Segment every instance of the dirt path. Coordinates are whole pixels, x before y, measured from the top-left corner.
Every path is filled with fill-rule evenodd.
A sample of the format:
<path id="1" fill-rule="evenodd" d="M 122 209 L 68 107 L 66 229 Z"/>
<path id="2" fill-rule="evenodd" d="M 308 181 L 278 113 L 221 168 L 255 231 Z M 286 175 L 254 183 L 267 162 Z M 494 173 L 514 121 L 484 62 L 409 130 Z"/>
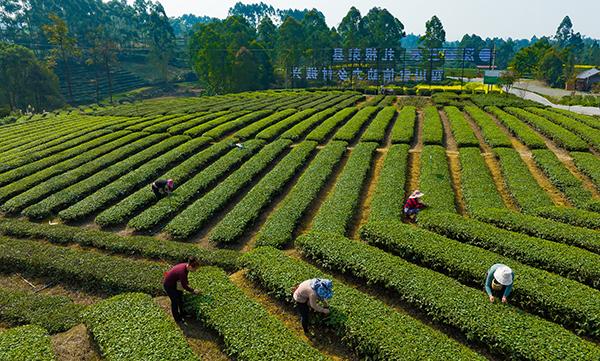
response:
<path id="1" fill-rule="evenodd" d="M 386 154 L 387 154 L 387 149 L 385 150 L 377 150 L 374 155 L 373 164 L 365 181 L 366 182 L 363 188 L 358 207 L 360 211 L 356 211 L 347 234 L 353 239 L 358 239 L 360 227 L 366 223 L 367 223 L 371 208 L 372 199 L 380 176 Z"/>
<path id="2" fill-rule="evenodd" d="M 95 344 L 89 335 L 87 328 L 84 324 L 80 324 L 65 332 L 51 336 L 51 342 L 57 361 L 99 361 L 102 359 L 98 350 Z"/>
<path id="3" fill-rule="evenodd" d="M 546 192 L 550 197 L 555 205 L 560 206 L 570 206 L 570 204 L 566 198 L 550 181 L 536 165 L 531 152 L 528 147 L 519 141 L 493 114 L 489 114 L 496 123 L 510 138 L 514 149 L 518 152 L 534 178 L 537 182 Z"/>
<path id="4" fill-rule="evenodd" d="M 493 153 L 493 149 L 487 144 L 481 130 L 478 126 L 472 119 L 468 113 L 463 112 L 463 115 L 471 127 L 480 144 L 481 153 L 487 166 L 496 187 L 506 207 L 514 211 L 518 211 L 519 207 L 512 196 L 507 187 L 498 162 Z"/>
<path id="5" fill-rule="evenodd" d="M 451 130 L 451 125 L 444 111 L 439 111 L 440 117 L 441 118 L 444 130 L 444 137 L 446 149 L 446 154 L 448 159 L 449 169 L 452 181 L 452 187 L 454 191 L 456 208 L 459 214 L 464 215 L 467 213 L 461 183 L 461 167 L 459 157 L 458 147 Z"/>
<path id="6" fill-rule="evenodd" d="M 420 169 L 421 167 L 420 160 L 423 147 L 422 137 L 423 129 L 423 119 L 424 115 L 421 109 L 417 111 L 416 131 L 416 135 L 413 140 L 413 142 L 409 151 L 408 166 L 408 178 L 406 184 L 405 195 L 419 188 Z"/>
<path id="7" fill-rule="evenodd" d="M 228 361 L 233 359 L 229 357 L 221 350 L 225 347 L 224 346 L 221 339 L 213 332 L 205 327 L 198 321 L 188 318 L 186 320 L 186 324 L 181 326 L 182 331 L 187 339 L 188 343 L 195 354 L 202 360 L 217 361 Z M 169 297 L 163 296 L 154 298 L 154 300 L 163 310 L 171 318 L 170 303 Z"/>
<path id="8" fill-rule="evenodd" d="M 259 303 L 271 315 L 277 319 L 299 339 L 307 343 L 335 361 L 350 360 L 359 360 L 350 350 L 346 349 L 335 334 L 327 331 L 319 330 L 318 337 L 305 337 L 297 312 L 291 304 L 282 302 L 274 299 L 255 285 L 245 277 L 245 271 L 240 271 L 230 275 L 230 280 L 239 288 L 251 299 Z"/>

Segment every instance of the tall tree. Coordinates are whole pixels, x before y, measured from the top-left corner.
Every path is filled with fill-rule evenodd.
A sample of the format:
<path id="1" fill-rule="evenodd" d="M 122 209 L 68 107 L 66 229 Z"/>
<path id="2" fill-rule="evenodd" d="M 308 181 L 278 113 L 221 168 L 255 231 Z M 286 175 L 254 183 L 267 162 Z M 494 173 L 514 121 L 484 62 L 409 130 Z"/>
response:
<path id="1" fill-rule="evenodd" d="M 563 48 L 569 45 L 572 37 L 574 35 L 572 22 L 569 16 L 565 16 L 558 27 L 556 33 L 555 38 L 557 41 L 559 47 Z"/>
<path id="2" fill-rule="evenodd" d="M 148 31 L 150 43 L 150 58 L 151 60 L 157 68 L 159 73 L 159 79 L 163 82 L 168 82 L 168 67 L 169 61 L 173 58 L 175 49 L 175 35 L 164 10 L 164 9 L 160 3 L 157 3 L 152 6 L 150 16 L 148 20 Z"/>
<path id="3" fill-rule="evenodd" d="M 446 34 L 440 19 L 434 15 L 430 20 L 426 22 L 426 32 L 419 40 L 419 47 L 421 48 L 421 52 L 423 56 L 423 65 L 427 67 L 426 76 L 428 81 L 432 81 L 433 68 L 443 63 L 443 54 L 440 50 L 443 46 L 446 39 Z"/>
<path id="4" fill-rule="evenodd" d="M 363 23 L 361 22 L 362 18 L 360 11 L 356 7 L 351 7 L 350 9 L 339 25 L 337 30 L 342 40 L 343 47 L 348 48 L 356 48 L 361 46 L 364 35 Z"/>
<path id="5" fill-rule="evenodd" d="M 329 56 L 329 50 L 332 46 L 330 34 L 330 30 L 327 25 L 323 14 L 314 9 L 305 14 L 301 24 L 303 28 L 304 38 L 304 54 L 306 58 L 312 60 L 313 64 L 322 64 Z"/>
<path id="6" fill-rule="evenodd" d="M 269 17 L 264 17 L 258 26 L 258 36 L 257 40 L 262 43 L 264 47 L 270 51 L 274 50 L 276 46 L 277 36 L 277 28 Z"/>
<path id="7" fill-rule="evenodd" d="M 283 23 L 279 28 L 278 37 L 278 44 L 285 44 L 285 46 L 280 46 L 278 50 L 278 58 L 282 67 L 285 69 L 286 84 L 289 79 L 290 72 L 293 66 L 299 65 L 302 57 L 304 35 L 302 25 L 297 20 L 292 17 L 287 17 Z"/>
<path id="8" fill-rule="evenodd" d="M 551 48 L 551 46 L 547 38 L 542 38 L 541 40 L 537 41 L 532 45 L 521 49 L 516 53 L 510 64 L 511 67 L 518 73 L 524 75 L 534 75 L 538 73 L 539 65 L 541 60 L 545 55 L 547 51 Z"/>
<path id="9" fill-rule="evenodd" d="M 257 28 L 263 19 L 267 17 L 274 17 L 276 14 L 275 9 L 270 5 L 261 2 L 257 4 L 244 4 L 238 1 L 233 7 L 229 9 L 229 16 L 241 16 L 245 18 L 252 27 Z"/>
<path id="10" fill-rule="evenodd" d="M 404 26 L 401 22 L 385 9 L 375 7 L 371 9 L 363 19 L 361 19 L 362 28 L 364 32 L 364 46 L 378 48 L 399 48 L 401 44 L 401 40 L 405 35 Z"/>
<path id="11" fill-rule="evenodd" d="M 538 71 L 537 76 L 548 84 L 552 87 L 563 87 L 565 83 L 564 71 L 563 70 L 564 62 L 562 58 L 561 53 L 556 49 L 552 48 L 547 50 L 543 57 L 542 57 L 538 66 Z"/>
<path id="12" fill-rule="evenodd" d="M 71 59 L 80 56 L 81 52 L 77 46 L 77 42 L 75 38 L 69 35 L 69 30 L 66 22 L 55 14 L 50 14 L 49 17 L 51 24 L 42 26 L 50 44 L 54 45 L 56 48 L 51 49 L 49 59 L 51 63 L 55 64 L 57 60 L 61 60 L 64 71 L 65 77 L 67 83 L 69 99 L 72 99 L 73 95 L 72 90 L 71 69 L 70 65 Z"/>

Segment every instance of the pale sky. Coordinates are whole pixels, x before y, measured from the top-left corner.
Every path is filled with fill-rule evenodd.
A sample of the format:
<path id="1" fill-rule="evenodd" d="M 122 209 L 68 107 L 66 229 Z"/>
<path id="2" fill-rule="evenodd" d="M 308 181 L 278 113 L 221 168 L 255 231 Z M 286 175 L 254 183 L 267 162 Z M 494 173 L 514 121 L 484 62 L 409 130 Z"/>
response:
<path id="1" fill-rule="evenodd" d="M 425 23 L 434 14 L 441 19 L 447 34 L 447 40 L 460 40 L 465 33 L 476 33 L 484 38 L 496 36 L 506 38 L 529 38 L 533 36 L 554 35 L 559 24 L 565 15 L 569 15 L 574 25 L 574 30 L 581 32 L 584 36 L 600 39 L 600 0 L 512 0 L 494 1 L 472 0 L 383 0 L 379 1 L 361 0 L 345 0 L 325 1 L 305 0 L 301 1 L 281 0 L 262 0 L 276 8 L 317 9 L 323 12 L 329 26 L 337 26 L 351 6 L 356 6 L 364 16 L 369 9 L 376 6 L 387 9 L 404 24 L 406 33 L 424 33 Z M 228 10 L 238 1 L 232 0 L 160 0 L 166 10 L 168 16 L 179 16 L 186 13 L 222 18 L 226 18 Z M 256 1 L 241 1 L 245 3 L 260 3 Z"/>

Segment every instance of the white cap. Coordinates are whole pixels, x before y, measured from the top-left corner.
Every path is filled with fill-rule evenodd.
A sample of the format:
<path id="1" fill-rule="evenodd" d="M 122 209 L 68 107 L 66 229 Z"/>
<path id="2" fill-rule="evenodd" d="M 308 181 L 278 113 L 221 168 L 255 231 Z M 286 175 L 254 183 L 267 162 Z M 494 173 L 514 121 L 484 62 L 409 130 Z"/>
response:
<path id="1" fill-rule="evenodd" d="M 423 194 L 425 193 L 420 192 L 422 191 L 416 190 L 411 194 L 410 198 L 419 198 L 425 195 Z"/>
<path id="2" fill-rule="evenodd" d="M 504 286 L 508 286 L 512 284 L 513 283 L 513 279 L 512 270 L 508 266 L 502 265 L 496 269 L 493 275 L 494 275 L 495 280 L 499 283 Z"/>

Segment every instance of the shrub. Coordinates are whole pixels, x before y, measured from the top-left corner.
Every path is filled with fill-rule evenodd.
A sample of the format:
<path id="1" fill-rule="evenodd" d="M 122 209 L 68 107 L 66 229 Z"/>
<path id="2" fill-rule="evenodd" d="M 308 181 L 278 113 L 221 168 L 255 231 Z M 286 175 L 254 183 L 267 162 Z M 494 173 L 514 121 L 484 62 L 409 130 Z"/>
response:
<path id="1" fill-rule="evenodd" d="M 137 212 L 144 208 L 148 207 L 156 201 L 156 197 L 150 187 L 143 187 L 115 205 L 102 212 L 95 218 L 95 222 L 102 227 L 112 226 L 125 223 L 130 218 Z M 177 187 L 193 177 L 200 169 L 224 154 L 231 149 L 230 140 L 225 140 L 217 143 L 189 158 L 174 168 L 170 169 L 164 174 L 157 178 L 172 179 Z M 199 140 L 206 138 L 195 138 Z"/>
<path id="2" fill-rule="evenodd" d="M 592 199 L 592 193 L 588 190 L 584 188 L 581 180 L 574 176 L 556 156 L 552 151 L 543 149 L 533 150 L 533 159 L 550 181 L 577 207 L 583 207 Z"/>
<path id="3" fill-rule="evenodd" d="M 494 150 L 498 158 L 504 178 L 510 192 L 518 203 L 522 210 L 528 212 L 538 207 L 554 205 L 547 193 L 542 189 L 530 173 L 528 168 L 519 155 L 514 149 L 502 148 L 498 148 Z"/>
<path id="4" fill-rule="evenodd" d="M 479 127 L 486 142 L 488 144 L 492 147 L 506 147 L 511 148 L 512 146 L 510 139 L 494 121 L 489 115 L 476 106 L 465 106 L 465 110 Z"/>
<path id="5" fill-rule="evenodd" d="M 455 212 L 455 195 L 452 187 L 452 183 L 445 151 L 444 147 L 432 145 L 433 146 L 425 146 L 421 154 L 420 189 L 425 195 L 424 200 L 428 207 L 426 211 L 436 211 Z"/>
<path id="6" fill-rule="evenodd" d="M 257 134 L 264 129 L 293 115 L 298 112 L 296 109 L 285 109 L 287 110 L 280 111 L 258 121 L 254 122 L 238 131 L 233 136 L 240 139 L 247 139 Z"/>
<path id="7" fill-rule="evenodd" d="M 38 326 L 29 325 L 11 329 L 0 333 L 0 359 L 8 361 L 18 361 L 22 360 L 33 361 L 55 361 L 56 359 L 53 350 L 51 340 L 44 329 Z"/>
<path id="8" fill-rule="evenodd" d="M 489 224 L 474 220 L 463 218 L 457 215 L 447 214 L 438 215 L 432 214 L 420 218 L 418 223 L 428 229 L 457 240 L 484 248 L 531 266 L 546 270 L 600 289 L 600 270 L 596 266 L 600 261 L 600 256 L 588 251 L 566 245 L 497 228 Z"/>
<path id="9" fill-rule="evenodd" d="M 573 132 L 585 140 L 594 147 L 599 148 L 600 146 L 600 130 L 589 126 L 572 118 L 567 117 L 567 116 L 546 110 L 537 108 L 527 108 L 527 111 L 543 117 L 568 130 Z"/>
<path id="10" fill-rule="evenodd" d="M 447 115 L 448 119 L 450 123 L 452 133 L 459 148 L 460 147 L 471 146 L 475 147 L 479 147 L 479 142 L 469 124 L 462 113 L 458 108 L 454 107 L 445 107 L 444 110 Z"/>
<path id="11" fill-rule="evenodd" d="M 572 245 L 586 249 L 596 253 L 600 253 L 600 234 L 596 231 L 569 225 L 539 217 L 517 213 L 506 210 L 487 210 L 483 212 L 476 214 L 477 218 L 486 222 L 491 223 L 499 227 L 516 232 L 524 233 L 532 236 L 546 239 L 552 241 Z"/>
<path id="12" fill-rule="evenodd" d="M 461 308 L 467 312 L 461 316 L 462 320 L 457 326 L 473 336 L 472 331 L 480 332 L 485 329 L 484 324 L 493 325 L 497 316 L 503 319 L 496 327 L 508 327 L 501 334 L 501 340 L 491 340 L 487 347 L 496 348 L 494 341 L 518 347 L 521 338 L 526 339 L 520 332 L 529 333 L 547 338 L 546 342 L 557 342 L 549 335 L 554 332 L 558 336 L 574 335 L 555 324 L 538 318 L 511 307 L 503 306 L 493 309 L 483 290 L 487 269 L 494 263 L 502 262 L 511 266 L 515 272 L 515 283 L 510 299 L 520 307 L 560 323 L 563 325 L 591 335 L 597 334 L 597 307 L 597 291 L 588 287 L 545 271 L 530 267 L 488 251 L 473 246 L 461 244 L 420 228 L 412 227 L 396 222 L 378 222 L 364 226 L 361 230 L 361 237 L 369 243 L 385 249 L 406 259 L 421 264 L 448 275 L 476 289 L 465 287 L 449 278 L 428 270 L 418 277 L 421 283 L 414 283 L 420 295 L 415 301 L 423 300 L 423 292 L 432 287 L 439 288 L 422 279 L 427 273 L 433 276 L 432 282 L 437 283 L 446 279 L 451 289 L 456 292 L 455 304 L 477 306 Z M 533 347 L 541 341 L 524 341 L 520 348 L 524 349 Z M 449 289 L 445 289 L 448 293 L 436 291 L 437 296 L 442 296 L 447 302 L 452 297 Z M 442 307 L 451 312 L 457 310 L 449 304 L 444 306 L 441 299 L 437 302 L 437 307 Z M 469 315 L 477 321 L 478 327 L 472 327 L 469 321 Z M 431 298 L 437 297 L 433 294 L 425 297 L 431 299 L 426 303 L 432 306 Z M 490 306 L 488 312 L 484 311 L 483 303 Z M 448 313 L 444 318 L 453 316 Z M 469 293 L 472 299 L 467 301 Z M 507 337 L 512 334 L 512 341 Z M 586 300 L 578 303 L 579 299 Z M 387 256 L 391 260 L 392 256 Z"/>
<path id="13" fill-rule="evenodd" d="M 209 238 L 212 242 L 231 243 L 239 239 L 252 223 L 259 217 L 262 210 L 273 201 L 276 196 L 280 193 L 285 186 L 306 162 L 311 154 L 317 146 L 316 142 L 307 141 L 300 144 L 292 149 L 290 153 L 282 159 L 280 163 L 255 186 L 247 194 L 211 231 Z"/>
<path id="14" fill-rule="evenodd" d="M 590 153 L 572 152 L 571 155 L 576 166 L 579 170 L 591 178 L 596 187 L 596 188 L 600 189 L 600 160 L 594 155 Z"/>
<path id="15" fill-rule="evenodd" d="M 336 180 L 335 187 L 321 206 L 313 221 L 313 230 L 322 231 L 326 231 L 343 235 L 347 232 L 353 217 L 359 208 L 360 197 L 366 181 L 372 163 L 372 159 L 377 147 L 377 143 L 359 143 L 351 152 L 350 156 L 343 170 Z"/>
<path id="16" fill-rule="evenodd" d="M 40 326 L 46 329 L 51 333 L 64 332 L 79 323 L 79 314 L 83 307 L 75 304 L 69 299 L 62 296 L 51 296 L 26 292 L 15 290 L 9 290 L 0 288 L 0 320 L 5 323 L 16 325 L 32 324 Z"/>
<path id="17" fill-rule="evenodd" d="M 409 146 L 405 144 L 398 144 L 390 147 L 387 153 L 372 200 L 370 209 L 369 220 L 400 219 L 402 216 L 404 201 L 404 192 L 407 175 L 408 156 Z"/>
<path id="18" fill-rule="evenodd" d="M 443 140 L 444 134 L 443 127 L 437 108 L 432 106 L 429 106 L 424 108 L 423 129 L 423 144 L 428 145 L 443 145 Z"/>
<path id="19" fill-rule="evenodd" d="M 542 207 L 535 209 L 532 213 L 532 215 L 554 220 L 563 223 L 569 224 L 575 226 L 583 227 L 598 230 L 600 229 L 600 214 L 584 210 L 574 208 L 554 207 Z"/>
<path id="20" fill-rule="evenodd" d="M 88 328 L 99 348 L 101 355 L 108 360 L 174 360 L 197 360 L 182 332 L 172 319 L 147 295 L 139 293 L 131 293 L 116 296 L 93 305 L 84 312 L 83 317 Z"/>
<path id="21" fill-rule="evenodd" d="M 237 194 L 241 192 L 246 186 L 259 177 L 262 171 L 275 161 L 290 146 L 292 142 L 288 140 L 282 139 L 267 145 L 259 152 L 205 195 L 195 201 L 171 220 L 165 228 L 165 232 L 178 239 L 186 239 L 199 232 L 202 227 Z"/>
<path id="22" fill-rule="evenodd" d="M 512 108 L 508 107 L 506 110 L 526 122 L 539 131 L 554 141 L 560 146 L 568 150 L 587 150 L 588 148 L 587 144 L 578 136 L 546 119 L 519 108 Z"/>
<path id="23" fill-rule="evenodd" d="M 256 138 L 262 139 L 268 141 L 272 140 L 291 127 L 295 125 L 305 119 L 311 116 L 317 112 L 315 109 L 308 109 L 298 112 L 291 116 L 286 118 L 285 119 L 274 124 L 263 130 L 256 135 Z"/>
<path id="24" fill-rule="evenodd" d="M 203 291 L 201 296 L 186 296 L 186 308 L 206 325 L 217 332 L 224 341 L 227 354 L 238 360 L 324 360 L 329 359 L 318 351 L 294 336 L 281 322 L 271 315 L 259 304 L 251 299 L 241 290 L 229 280 L 227 274 L 216 268 L 203 268 L 190 275 L 190 282 L 193 287 Z"/>
<path id="25" fill-rule="evenodd" d="M 218 118 L 203 123 L 194 127 L 183 132 L 183 134 L 192 137 L 197 137 L 202 135 L 212 129 L 218 126 L 229 122 L 234 121 L 247 114 L 249 111 L 241 111 L 237 112 L 233 112 Z"/>
<path id="26" fill-rule="evenodd" d="M 198 118 L 193 118 L 180 124 L 174 125 L 166 129 L 168 133 L 174 135 L 178 134 L 182 134 L 186 131 L 194 127 L 215 119 L 220 118 L 229 114 L 229 112 L 225 111 L 219 112 L 213 112 L 209 114 L 202 116 Z"/>
<path id="27" fill-rule="evenodd" d="M 182 209 L 200 194 L 210 188 L 217 180 L 237 167 L 259 150 L 264 143 L 259 140 L 252 140 L 245 143 L 245 147 L 241 149 L 236 148 L 231 151 L 180 186 L 175 189 L 172 194 L 159 200 L 158 202 L 130 220 L 128 226 L 138 231 L 147 231 L 156 227 L 174 215 Z"/>
<path id="28" fill-rule="evenodd" d="M 85 289 L 97 292 L 104 292 L 113 294 L 122 292 L 137 291 L 156 295 L 161 293 L 161 282 L 166 266 L 155 262 L 133 260 L 91 252 L 59 247 L 29 240 L 19 240 L 0 237 L 0 270 L 7 272 L 23 272 L 33 276 L 50 277 L 54 280 L 80 286 Z"/>
<path id="29" fill-rule="evenodd" d="M 59 213 L 59 217 L 64 221 L 74 221 L 83 219 L 91 216 L 99 210 L 131 193 L 137 188 L 145 186 L 154 180 L 165 170 L 178 162 L 183 160 L 195 154 L 209 143 L 210 138 L 195 138 L 146 163 L 92 194 Z"/>
<path id="30" fill-rule="evenodd" d="M 337 126 L 343 123 L 351 117 L 358 111 L 355 107 L 341 109 L 333 116 L 326 120 L 307 135 L 306 140 L 310 140 L 319 142 L 323 142 L 331 133 Z"/>
<path id="31" fill-rule="evenodd" d="M 397 312 L 380 301 L 334 279 L 335 296 L 329 301 L 331 313 L 324 322 L 342 336 L 342 341 L 354 350 L 362 358 L 368 359 L 395 360 L 445 359 L 459 360 L 480 359 L 477 354 L 449 338 L 442 333 L 424 325 L 406 314 Z M 331 276 L 323 273 L 318 269 L 304 262 L 290 258 L 279 251 L 270 247 L 261 247 L 244 255 L 244 260 L 248 270 L 248 277 L 262 285 L 265 289 L 281 300 L 291 302 L 291 287 L 307 279 L 316 277 L 331 278 Z"/>
<path id="32" fill-rule="evenodd" d="M 176 263 L 184 261 L 192 256 L 197 258 L 202 264 L 215 265 L 228 270 L 234 270 L 238 268 L 237 259 L 240 253 L 230 250 L 210 250 L 198 247 L 196 245 L 167 241 L 145 236 L 132 236 L 122 237 L 110 232 L 91 230 L 63 225 L 47 225 L 9 219 L 0 221 L 0 233 L 11 237 L 41 239 L 54 243 L 63 245 L 70 244 L 78 244 L 85 247 L 91 247 L 115 253 L 126 255 L 132 255 L 159 260 L 164 260 Z"/>
<path id="33" fill-rule="evenodd" d="M 243 127 L 248 124 L 252 124 L 270 115 L 271 115 L 272 111 L 268 110 L 261 110 L 259 111 L 255 111 L 249 114 L 244 115 L 236 119 L 217 126 L 210 130 L 204 133 L 203 135 L 210 138 L 214 140 L 218 140 L 227 134 L 233 131 Z"/>
<path id="34" fill-rule="evenodd" d="M 294 231 L 298 224 L 310 205 L 314 200 L 333 172 L 334 168 L 340 161 L 346 149 L 347 142 L 331 142 L 320 151 L 284 199 L 273 213 L 271 213 L 267 220 L 257 235 L 257 245 L 269 245 L 281 247 L 286 243 L 292 240 Z"/>
<path id="35" fill-rule="evenodd" d="M 492 208 L 505 208 L 504 204 L 482 155 L 479 148 L 460 148 L 459 153 L 461 168 L 461 186 L 466 207 L 471 214 L 483 209 Z"/>
<path id="36" fill-rule="evenodd" d="M 363 134 L 360 139 L 361 142 L 376 142 L 382 145 L 385 140 L 386 131 L 391 121 L 393 120 L 397 113 L 396 108 L 392 106 L 389 106 L 384 108 L 380 111 L 366 130 Z"/>
<path id="37" fill-rule="evenodd" d="M 303 137 L 304 135 L 314 127 L 328 118 L 330 118 L 336 111 L 336 109 L 329 108 L 313 115 L 307 119 L 302 121 L 294 126 L 290 129 L 283 133 L 279 138 L 289 139 L 293 141 L 296 141 Z"/>
<path id="38" fill-rule="evenodd" d="M 153 133 L 158 133 L 167 132 L 168 129 L 177 125 L 181 123 L 187 123 L 193 121 L 196 123 L 202 120 L 207 114 L 203 112 L 199 112 L 201 113 L 196 113 L 188 115 L 180 115 L 163 122 L 144 128 L 143 131 Z"/>
<path id="39" fill-rule="evenodd" d="M 379 112 L 380 108 L 374 107 L 365 107 L 359 111 L 347 122 L 335 133 L 333 139 L 342 141 L 351 142 L 355 139 L 363 127 Z"/>
<path id="40" fill-rule="evenodd" d="M 411 143 L 413 138 L 416 119 L 416 108 L 413 106 L 405 106 L 400 111 L 391 132 L 391 140 L 392 144 L 396 144 L 400 143 L 409 144 Z"/>
<path id="41" fill-rule="evenodd" d="M 581 114 L 562 109 L 558 108 L 550 108 L 549 110 L 572 118 L 577 120 L 592 128 L 600 129 L 600 123 L 597 117 L 590 116 Z"/>
<path id="42" fill-rule="evenodd" d="M 495 115 L 499 121 L 507 127 L 509 131 L 531 149 L 544 149 L 546 146 L 543 138 L 516 117 L 494 106 L 491 106 L 485 109 Z"/>

